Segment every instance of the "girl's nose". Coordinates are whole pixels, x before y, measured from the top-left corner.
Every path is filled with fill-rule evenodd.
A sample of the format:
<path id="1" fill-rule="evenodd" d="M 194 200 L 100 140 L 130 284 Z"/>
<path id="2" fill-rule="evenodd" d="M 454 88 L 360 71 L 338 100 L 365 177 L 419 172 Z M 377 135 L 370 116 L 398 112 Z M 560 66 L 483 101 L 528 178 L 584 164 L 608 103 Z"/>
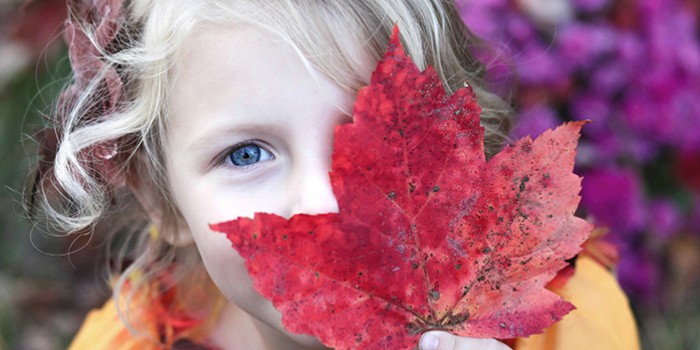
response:
<path id="1" fill-rule="evenodd" d="M 290 196 L 292 202 L 290 208 L 292 214 L 317 214 L 334 212 L 338 212 L 338 206 L 330 181 L 329 173 L 330 166 L 324 162 L 316 162 L 311 160 L 305 164 L 300 164 L 295 174 L 288 190 L 294 194 Z"/>

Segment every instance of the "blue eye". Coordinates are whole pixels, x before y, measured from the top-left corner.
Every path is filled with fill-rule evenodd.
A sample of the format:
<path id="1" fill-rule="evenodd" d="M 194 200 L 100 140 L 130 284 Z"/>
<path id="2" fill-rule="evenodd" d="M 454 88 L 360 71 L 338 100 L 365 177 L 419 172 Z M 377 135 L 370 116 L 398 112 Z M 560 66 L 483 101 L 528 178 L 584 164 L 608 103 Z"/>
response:
<path id="1" fill-rule="evenodd" d="M 273 159 L 273 155 L 268 151 L 261 147 L 255 144 L 244 144 L 233 149 L 231 153 L 229 153 L 227 157 L 233 165 L 242 167 L 252 165 L 261 161 L 269 160 Z"/>

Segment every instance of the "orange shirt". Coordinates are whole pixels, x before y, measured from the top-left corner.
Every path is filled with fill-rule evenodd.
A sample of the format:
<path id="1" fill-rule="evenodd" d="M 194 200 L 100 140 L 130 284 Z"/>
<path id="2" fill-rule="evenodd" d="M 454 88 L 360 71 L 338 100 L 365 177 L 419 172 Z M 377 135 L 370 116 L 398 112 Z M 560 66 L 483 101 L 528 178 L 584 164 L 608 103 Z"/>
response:
<path id="1" fill-rule="evenodd" d="M 543 334 L 535 335 L 515 341 L 515 350 L 586 350 L 590 349 L 613 350 L 639 350 L 639 342 L 636 326 L 627 299 L 612 274 L 591 258 L 582 254 L 577 260 L 574 274 L 562 285 L 552 290 L 575 305 L 576 309 L 546 330 Z M 151 349 L 164 349 L 158 339 L 163 332 L 158 330 L 158 319 L 151 313 L 135 314 L 140 320 L 146 333 L 138 335 L 132 333 L 119 318 L 114 301 L 110 300 L 101 309 L 90 312 L 69 349 L 74 350 L 89 349 L 93 350 L 108 349 L 112 350 Z M 216 319 L 218 312 L 212 312 L 207 321 L 201 322 L 187 331 L 188 338 L 196 342 L 206 343 L 207 331 Z M 171 344 L 173 340 L 164 340 Z"/>
<path id="2" fill-rule="evenodd" d="M 626 297 L 612 274 L 591 258 L 582 254 L 577 260 L 574 274 L 562 287 L 552 290 L 577 307 L 560 321 L 549 327 L 544 333 L 517 340 L 515 350 L 585 350 L 591 349 L 622 350 L 636 350 L 640 348 L 636 325 Z"/>

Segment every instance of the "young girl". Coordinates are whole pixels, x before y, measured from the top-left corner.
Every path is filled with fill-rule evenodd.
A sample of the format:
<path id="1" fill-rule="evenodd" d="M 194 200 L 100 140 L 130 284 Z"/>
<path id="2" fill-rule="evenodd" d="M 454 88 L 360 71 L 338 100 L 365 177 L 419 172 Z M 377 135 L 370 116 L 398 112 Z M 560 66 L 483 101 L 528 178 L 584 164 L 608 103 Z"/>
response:
<path id="1" fill-rule="evenodd" d="M 338 211 L 329 178 L 334 126 L 351 121 L 351 109 L 357 90 L 368 83 L 370 74 L 385 50 L 394 24 L 399 26 L 406 51 L 421 68 L 434 67 L 450 92 L 468 82 L 475 90 L 482 107 L 488 154 L 496 153 L 510 126 L 505 103 L 481 87 L 482 68 L 466 49 L 479 44 L 462 23 L 452 3 L 446 0 L 265 0 L 90 0 L 70 2 L 70 17 L 66 33 L 75 80 L 58 101 L 54 131 L 44 133 L 43 158 L 31 197 L 58 226 L 69 232 L 84 232 L 106 222 L 121 236 L 136 232 L 123 246 L 132 260 L 114 281 L 114 298 L 102 308 L 89 314 L 71 349 L 300 349 L 323 348 L 316 338 L 289 333 L 282 327 L 280 313 L 254 291 L 243 262 L 223 234 L 210 231 L 208 224 L 268 211 L 288 217 L 297 213 L 320 213 Z M 608 272 L 583 254 L 577 261 L 575 275 L 555 290 L 579 308 L 541 335 L 502 343 L 493 339 L 469 339 L 434 330 L 423 335 L 418 345 L 422 350 L 457 349 L 630 349 L 636 348 L 636 333 L 626 301 Z"/>

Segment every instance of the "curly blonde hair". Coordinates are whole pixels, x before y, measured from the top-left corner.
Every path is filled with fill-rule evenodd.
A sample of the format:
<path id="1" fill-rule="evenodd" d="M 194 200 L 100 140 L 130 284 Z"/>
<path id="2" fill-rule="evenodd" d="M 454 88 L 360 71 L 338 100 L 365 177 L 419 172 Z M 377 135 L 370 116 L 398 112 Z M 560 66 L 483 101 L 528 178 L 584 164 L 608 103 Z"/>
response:
<path id="1" fill-rule="evenodd" d="M 463 24 L 452 0 L 362 0 L 340 1 L 300 0 L 133 0 L 125 3 L 117 32 L 105 48 L 96 34 L 97 27 L 86 20 L 77 20 L 79 30 L 94 44 L 101 66 L 74 98 L 58 101 L 56 114 L 63 116 L 55 120 L 58 139 L 53 160 L 38 178 L 30 195 L 39 209 L 63 232 L 89 231 L 96 223 L 114 219 L 112 213 L 116 207 L 125 208 L 118 216 L 131 218 L 121 227 L 136 232 L 136 243 L 127 245 L 133 261 L 127 269 L 145 273 L 145 282 L 174 265 L 185 275 L 198 261 L 196 250 L 171 244 L 176 238 L 179 213 L 170 197 L 163 150 L 168 122 L 168 99 L 173 61 L 184 40 L 193 29 L 205 23 L 235 22 L 248 24 L 273 33 L 291 45 L 308 65 L 312 65 L 344 89 L 354 92 L 368 83 L 369 72 L 364 72 L 355 48 L 346 47 L 348 42 L 362 42 L 362 52 L 376 62 L 382 57 L 395 23 L 401 28 L 402 41 L 406 51 L 420 68 L 434 67 L 450 93 L 468 83 L 475 91 L 482 109 L 481 121 L 485 129 L 487 157 L 499 150 L 510 128 L 509 107 L 504 101 L 485 89 L 483 80 L 484 68 L 469 52 L 469 48 L 482 44 Z M 132 191 L 137 179 L 149 178 L 151 200 L 161 217 L 159 235 L 146 235 L 149 219 L 141 205 L 145 200 L 133 200 L 141 191 Z M 117 72 L 121 83 L 121 98 L 106 115 L 95 116 L 95 101 L 101 101 L 110 88 L 103 83 L 110 72 Z M 117 144 L 116 156 L 98 157 L 84 154 L 111 142 Z M 116 285 L 116 295 L 129 277 L 128 270 Z M 113 164 L 109 177 L 99 171 L 105 163 Z M 123 178 L 129 186 L 117 186 L 113 178 Z"/>

